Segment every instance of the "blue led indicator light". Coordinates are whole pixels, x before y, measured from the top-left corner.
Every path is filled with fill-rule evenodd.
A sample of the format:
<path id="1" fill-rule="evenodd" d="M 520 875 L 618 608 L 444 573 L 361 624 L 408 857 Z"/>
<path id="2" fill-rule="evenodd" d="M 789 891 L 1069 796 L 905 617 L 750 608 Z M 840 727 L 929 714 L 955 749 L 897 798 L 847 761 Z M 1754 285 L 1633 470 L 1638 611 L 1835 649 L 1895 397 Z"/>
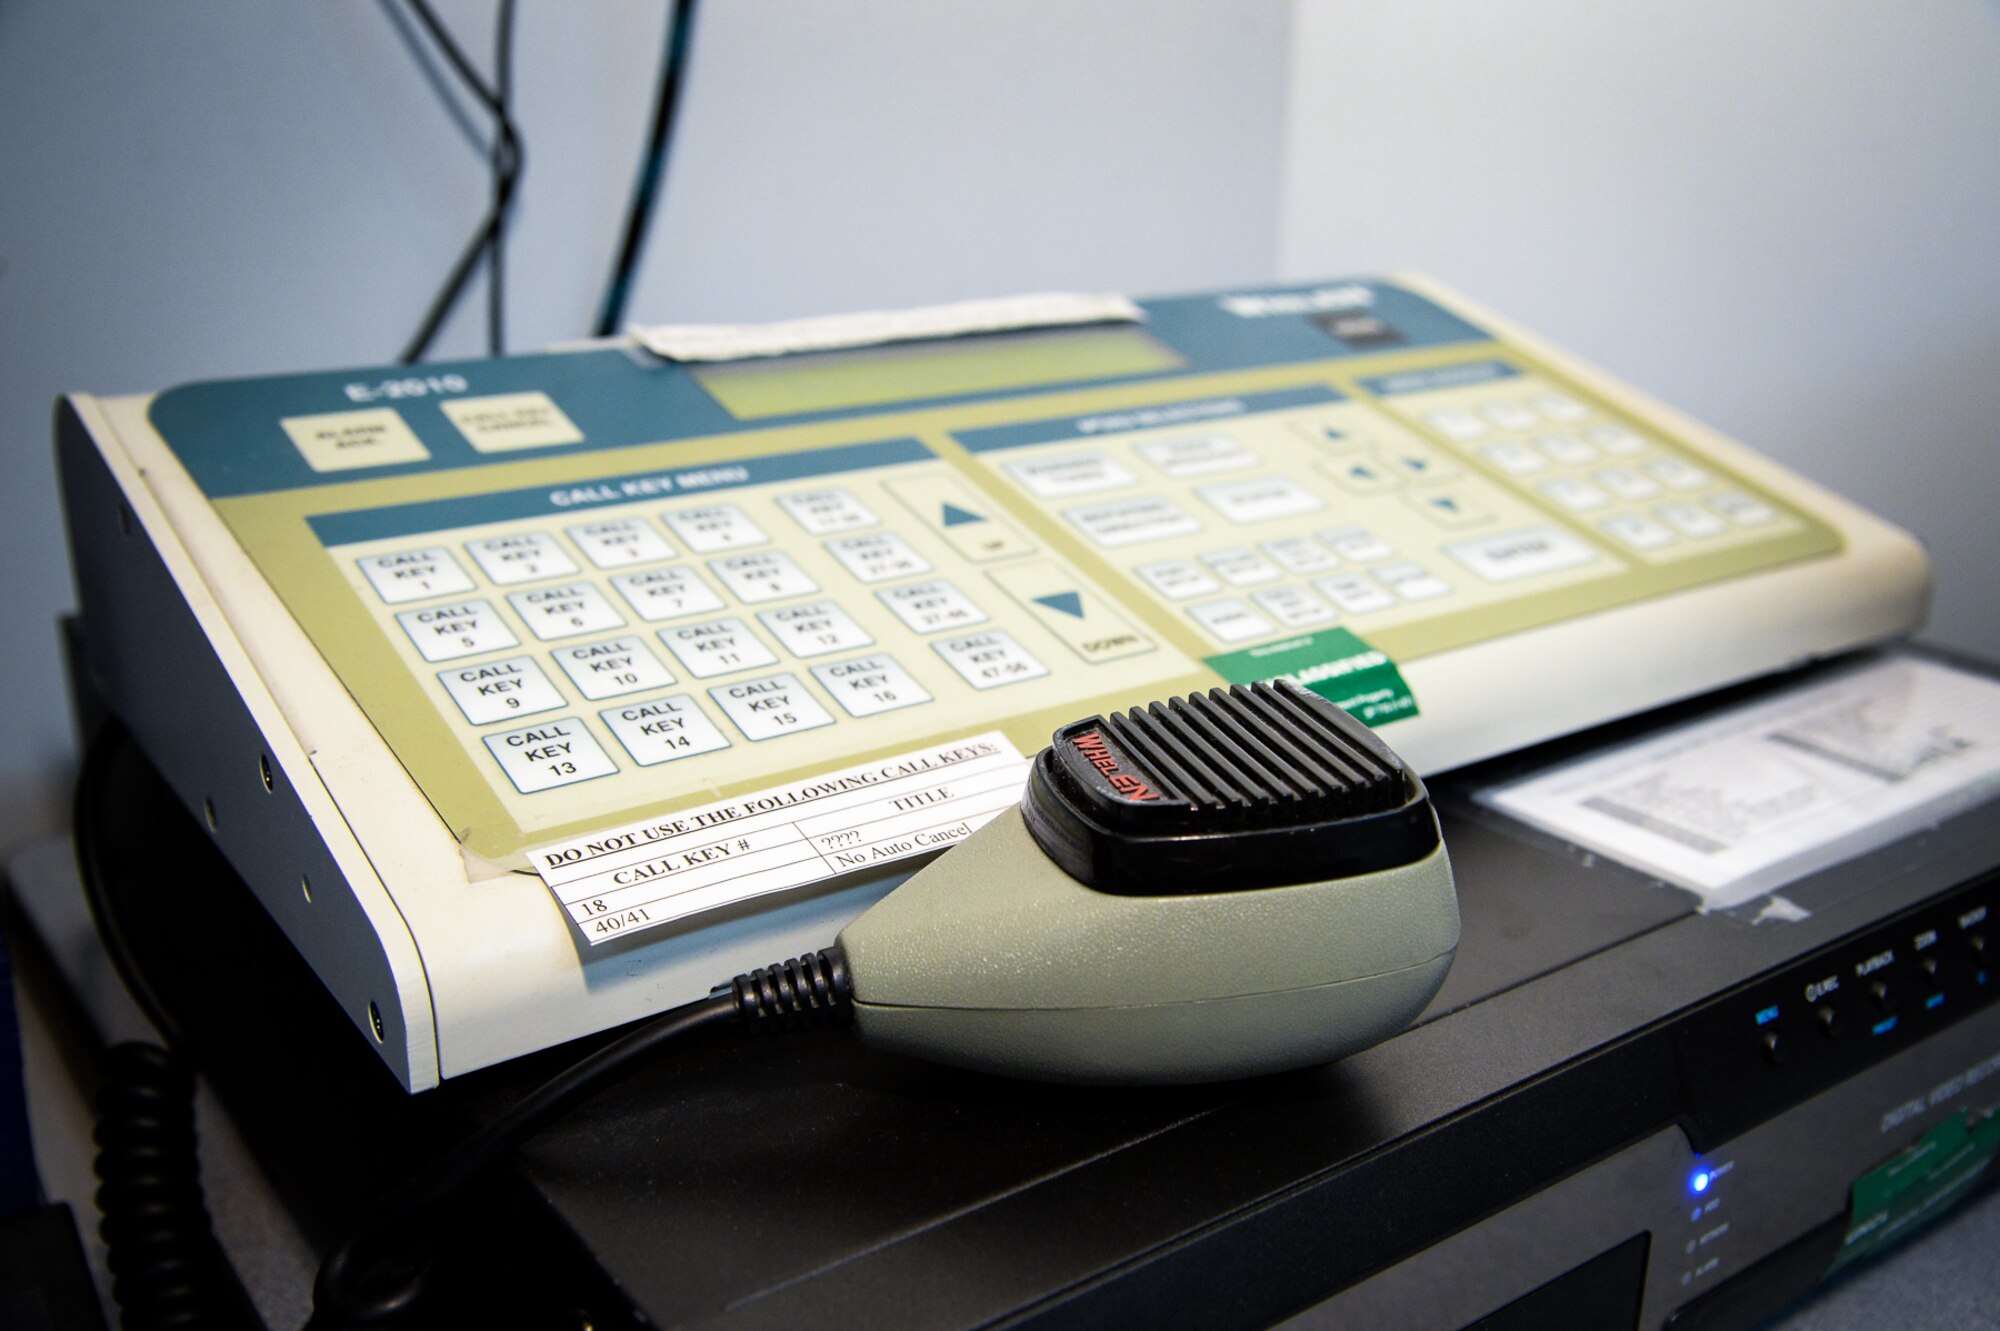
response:
<path id="1" fill-rule="evenodd" d="M 1874 1024 L 1871 1031 L 1878 1036 L 1885 1034 L 1896 1027 L 1899 1018 L 1890 1016 Z"/>
<path id="2" fill-rule="evenodd" d="M 1712 1175 L 1706 1168 L 1697 1170 L 1690 1176 L 1690 1185 L 1691 1191 L 1698 1195 L 1706 1192 L 1712 1181 Z"/>
<path id="3" fill-rule="evenodd" d="M 1941 992 L 1930 995 L 1926 1000 L 1925 1005 L 1926 1009 L 1935 1009 L 1943 1005 L 1947 996 Z"/>
<path id="4" fill-rule="evenodd" d="M 1758 1026 L 1763 1026 L 1777 1019 L 1779 1015 L 1779 1006 L 1774 1004 L 1758 1011 L 1755 1015 L 1755 1021 Z"/>

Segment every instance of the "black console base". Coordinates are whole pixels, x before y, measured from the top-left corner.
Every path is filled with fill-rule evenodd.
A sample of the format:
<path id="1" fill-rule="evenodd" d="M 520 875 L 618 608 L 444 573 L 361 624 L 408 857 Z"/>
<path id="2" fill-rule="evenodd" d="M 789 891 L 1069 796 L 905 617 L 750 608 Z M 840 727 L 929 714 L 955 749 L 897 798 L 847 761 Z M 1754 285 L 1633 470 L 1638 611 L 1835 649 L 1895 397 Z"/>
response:
<path id="1" fill-rule="evenodd" d="M 2000 1100 L 2000 1078 L 1890 1126 L 1887 1111 L 2000 1053 L 2000 1012 L 1970 950 L 1979 912 L 2000 903 L 2000 822 L 1989 805 L 1835 871 L 1843 887 L 1806 921 L 1766 927 L 1697 912 L 1685 894 L 1506 822 L 1468 797 L 1482 782 L 1643 729 L 1652 717 L 1432 782 L 1459 880 L 1465 931 L 1456 968 L 1433 1006 L 1410 1032 L 1333 1066 L 1254 1082 L 1183 1090 L 1082 1090 L 1015 1083 L 906 1061 L 822 1032 L 695 1044 L 603 1093 L 525 1147 L 515 1170 L 465 1210 L 442 1300 L 455 1321 L 493 1315 L 512 1325 L 943 1326 L 1264 1326 L 1297 1316 L 1301 1325 L 1549 1326 L 1549 1308 L 1619 1327 L 1741 1326 L 1817 1279 L 1845 1222 L 1847 1184 L 1956 1111 Z M 388 1186 L 582 1052 L 571 1047 L 463 1078 L 414 1099 L 403 1094 L 157 777 L 133 754 L 115 777 L 125 827 L 109 885 L 163 997 L 193 1033 L 196 1056 L 310 1240 L 324 1247 L 347 1235 Z M 1888 951 L 1894 1024 L 1852 985 L 1830 1036 L 1799 996 L 1814 977 Z M 1902 940 L 1928 929 L 1952 930 L 1942 976 L 1919 971 Z M 1707 1198 L 1687 1193 L 1689 1161 L 1720 1171 Z"/>

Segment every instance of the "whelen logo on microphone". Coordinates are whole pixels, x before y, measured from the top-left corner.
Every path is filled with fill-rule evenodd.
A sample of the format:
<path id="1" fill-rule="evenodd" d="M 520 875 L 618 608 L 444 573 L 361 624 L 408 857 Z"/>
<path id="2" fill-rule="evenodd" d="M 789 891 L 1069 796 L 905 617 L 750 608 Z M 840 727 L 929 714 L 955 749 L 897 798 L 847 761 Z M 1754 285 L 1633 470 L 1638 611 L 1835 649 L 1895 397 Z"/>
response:
<path id="1" fill-rule="evenodd" d="M 1156 800 L 1160 797 L 1143 779 L 1127 771 L 1105 743 L 1099 732 L 1092 731 L 1073 737 L 1071 742 L 1084 759 L 1100 772 L 1117 792 L 1125 798 L 1136 801 Z"/>

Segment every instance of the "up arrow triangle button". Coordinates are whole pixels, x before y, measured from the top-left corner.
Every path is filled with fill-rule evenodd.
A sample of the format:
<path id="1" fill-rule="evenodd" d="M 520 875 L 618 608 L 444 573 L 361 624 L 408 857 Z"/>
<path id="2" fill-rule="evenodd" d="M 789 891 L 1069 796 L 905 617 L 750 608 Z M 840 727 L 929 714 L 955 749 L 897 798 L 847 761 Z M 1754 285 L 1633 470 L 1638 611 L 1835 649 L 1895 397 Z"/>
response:
<path id="1" fill-rule="evenodd" d="M 1079 593 L 1075 591 L 1067 591 L 1033 598 L 1035 603 L 1067 615 L 1080 619 L 1085 617 Z"/>

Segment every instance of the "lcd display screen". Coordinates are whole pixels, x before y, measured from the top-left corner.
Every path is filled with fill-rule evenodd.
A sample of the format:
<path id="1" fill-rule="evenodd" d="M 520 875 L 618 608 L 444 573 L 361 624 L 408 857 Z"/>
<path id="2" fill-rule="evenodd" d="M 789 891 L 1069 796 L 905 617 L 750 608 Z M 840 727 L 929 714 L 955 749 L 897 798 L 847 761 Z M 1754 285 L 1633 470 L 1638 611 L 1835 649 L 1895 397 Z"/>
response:
<path id="1" fill-rule="evenodd" d="M 990 392 L 1135 376 L 1182 368 L 1184 359 L 1138 327 L 1119 326 L 1002 334 L 711 365 L 692 370 L 693 378 L 735 419 L 750 420 L 911 403 Z"/>

